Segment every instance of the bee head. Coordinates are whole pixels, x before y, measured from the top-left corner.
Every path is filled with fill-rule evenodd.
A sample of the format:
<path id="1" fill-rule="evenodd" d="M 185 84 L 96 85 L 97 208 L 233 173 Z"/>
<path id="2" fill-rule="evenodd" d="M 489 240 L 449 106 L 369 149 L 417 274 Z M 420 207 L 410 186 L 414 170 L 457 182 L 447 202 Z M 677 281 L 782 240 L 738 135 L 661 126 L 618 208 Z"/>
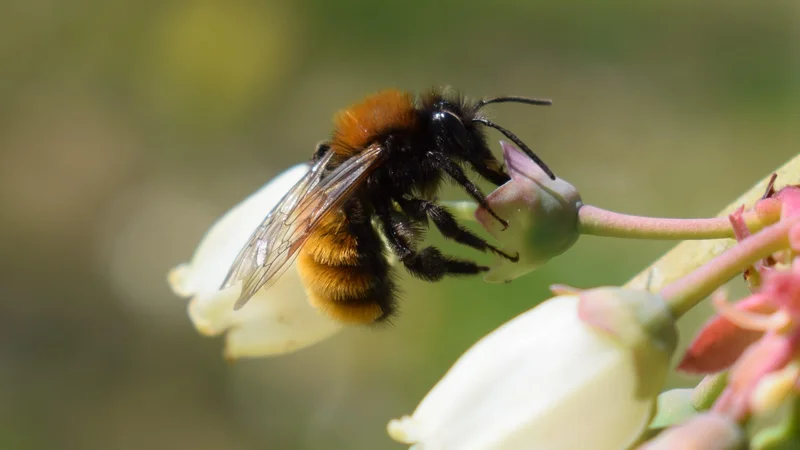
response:
<path id="1" fill-rule="evenodd" d="M 472 146 L 475 138 L 465 125 L 461 115 L 457 112 L 453 110 L 452 105 L 443 100 L 435 104 L 435 108 L 431 116 L 432 125 L 436 133 L 440 136 L 450 141 L 465 150 L 469 150 Z M 469 126 L 474 130 L 476 128 Z"/>
<path id="2" fill-rule="evenodd" d="M 488 98 L 475 102 L 467 102 L 459 97 L 447 97 L 440 95 L 435 95 L 428 98 L 425 103 L 431 112 L 430 118 L 431 130 L 441 145 L 458 148 L 457 153 L 468 154 L 478 146 L 485 145 L 485 140 L 479 125 L 495 129 L 507 137 L 530 157 L 549 175 L 551 179 L 555 179 L 555 175 L 540 158 L 533 153 L 528 146 L 509 130 L 485 118 L 480 112 L 484 106 L 495 103 L 517 103 L 548 106 L 552 104 L 551 100 L 514 96 L 508 96 Z"/>

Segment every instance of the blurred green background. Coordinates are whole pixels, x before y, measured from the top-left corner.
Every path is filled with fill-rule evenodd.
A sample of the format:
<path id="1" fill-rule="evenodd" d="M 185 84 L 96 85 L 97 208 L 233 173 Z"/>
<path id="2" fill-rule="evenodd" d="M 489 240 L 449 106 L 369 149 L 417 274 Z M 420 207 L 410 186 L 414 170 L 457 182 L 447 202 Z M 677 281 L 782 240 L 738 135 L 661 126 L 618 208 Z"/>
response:
<path id="1" fill-rule="evenodd" d="M 221 357 L 223 340 L 198 336 L 185 314 L 186 302 L 170 293 L 164 277 L 170 267 L 188 259 L 205 230 L 217 216 L 284 168 L 308 158 L 316 142 L 328 136 L 333 112 L 376 90 L 390 86 L 416 91 L 435 85 L 451 85 L 474 97 L 512 94 L 554 98 L 551 109 L 498 104 L 492 116 L 532 146 L 560 176 L 574 182 L 587 202 L 624 212 L 685 217 L 712 214 L 798 150 L 800 131 L 800 9 L 797 2 L 606 2 L 514 1 L 504 2 L 313 0 L 263 2 L 89 0 L 81 1 L 4 1 L 0 21 L 0 262 L 0 449 L 400 449 L 385 434 L 385 422 L 410 411 L 466 347 L 503 322 L 548 296 L 547 285 L 556 282 L 584 287 L 622 283 L 669 247 L 668 243 L 626 242 L 588 237 L 540 271 L 506 285 L 487 285 L 478 280 L 450 280 L 432 285 L 406 278 L 402 315 L 392 330 L 349 329 L 332 339 L 292 355 L 227 364 Z M 448 252 L 482 258 L 435 238 Z M 464 198 L 452 189 L 444 197 Z"/>

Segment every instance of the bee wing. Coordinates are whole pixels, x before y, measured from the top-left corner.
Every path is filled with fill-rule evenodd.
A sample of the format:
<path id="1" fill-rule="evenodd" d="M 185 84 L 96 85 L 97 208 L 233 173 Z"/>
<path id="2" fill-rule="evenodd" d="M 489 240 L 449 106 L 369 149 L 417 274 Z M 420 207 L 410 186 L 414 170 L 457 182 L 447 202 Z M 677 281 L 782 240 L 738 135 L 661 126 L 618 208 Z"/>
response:
<path id="1" fill-rule="evenodd" d="M 325 156 L 312 166 L 308 173 L 285 195 L 254 232 L 235 260 L 221 288 L 229 287 L 240 281 L 244 282 L 241 293 L 233 308 L 238 310 L 260 289 L 270 287 L 291 264 L 314 228 L 326 215 L 340 207 L 378 165 L 382 161 L 383 147 L 375 145 L 347 160 L 322 179 L 323 173 L 334 152 L 329 151 Z"/>

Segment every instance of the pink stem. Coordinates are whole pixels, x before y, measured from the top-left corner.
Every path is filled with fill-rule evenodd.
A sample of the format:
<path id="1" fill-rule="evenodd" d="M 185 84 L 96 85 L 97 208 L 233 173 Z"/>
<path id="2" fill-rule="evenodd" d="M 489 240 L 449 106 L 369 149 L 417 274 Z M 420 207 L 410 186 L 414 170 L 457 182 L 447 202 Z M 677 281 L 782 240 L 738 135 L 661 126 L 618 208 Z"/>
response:
<path id="1" fill-rule="evenodd" d="M 722 285 L 751 266 L 755 262 L 789 246 L 788 232 L 798 221 L 798 217 L 791 220 L 784 220 L 774 225 L 767 227 L 743 241 L 686 276 L 668 285 L 662 289 L 661 294 L 670 305 L 675 315 L 679 317 L 705 298 Z"/>
<path id="2" fill-rule="evenodd" d="M 606 210 L 590 205 L 583 205 L 578 212 L 578 228 L 580 233 L 590 235 L 639 239 L 681 240 L 690 239 L 714 239 L 735 237 L 728 217 L 695 219 L 654 218 L 622 214 Z M 752 228 L 759 229 L 762 223 L 755 211 L 749 211 L 743 214 L 743 219 Z"/>

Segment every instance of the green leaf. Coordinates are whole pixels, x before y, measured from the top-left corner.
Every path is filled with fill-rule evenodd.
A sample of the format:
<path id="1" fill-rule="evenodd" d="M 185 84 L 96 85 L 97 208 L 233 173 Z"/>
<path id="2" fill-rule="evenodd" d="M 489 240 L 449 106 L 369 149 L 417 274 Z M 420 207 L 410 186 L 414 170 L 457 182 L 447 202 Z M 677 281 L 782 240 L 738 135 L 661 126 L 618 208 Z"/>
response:
<path id="1" fill-rule="evenodd" d="M 795 398 L 789 409 L 781 418 L 779 423 L 773 426 L 767 427 L 757 432 L 751 441 L 751 450 L 795 450 L 800 448 L 800 398 Z"/>
<path id="2" fill-rule="evenodd" d="M 692 397 L 693 389 L 674 389 L 662 393 L 657 397 L 656 413 L 648 427 L 651 430 L 658 430 L 682 423 L 697 414 L 699 412 L 692 406 Z"/>

